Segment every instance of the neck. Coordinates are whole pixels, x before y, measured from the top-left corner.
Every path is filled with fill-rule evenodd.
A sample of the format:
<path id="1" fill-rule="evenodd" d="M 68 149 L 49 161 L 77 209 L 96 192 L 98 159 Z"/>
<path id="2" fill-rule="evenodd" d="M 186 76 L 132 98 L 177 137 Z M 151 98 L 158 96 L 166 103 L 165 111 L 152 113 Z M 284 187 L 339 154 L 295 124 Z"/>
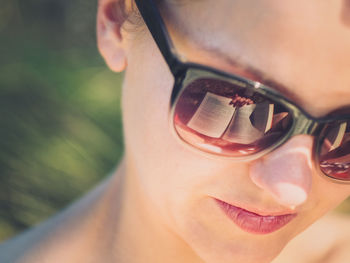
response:
<path id="1" fill-rule="evenodd" d="M 114 258 L 116 262 L 122 263 L 143 262 L 165 262 L 169 263 L 176 262 L 202 262 L 189 246 L 178 236 L 163 224 L 157 217 L 158 213 L 141 189 L 137 179 L 137 175 L 132 166 L 124 161 L 122 165 L 124 169 L 123 175 L 125 180 L 122 180 L 123 184 L 119 189 L 123 189 L 122 205 L 120 210 L 119 219 L 115 234 L 116 236 L 113 243 Z M 112 209 L 114 204 L 112 203 Z"/>
<path id="2" fill-rule="evenodd" d="M 32 263 L 44 259 L 48 262 L 115 262 L 122 263 L 165 262 L 170 263 L 181 262 L 202 263 L 185 242 L 163 225 L 157 217 L 157 213 L 140 189 L 138 181 L 131 169 L 127 168 L 124 159 L 114 175 L 108 178 L 83 198 L 72 205 L 64 211 L 16 240 L 19 241 L 6 246 L 10 248 L 7 256 L 11 262 L 17 262 L 18 254 L 21 258 L 20 262 Z M 12 251 L 22 251 L 16 253 Z"/>

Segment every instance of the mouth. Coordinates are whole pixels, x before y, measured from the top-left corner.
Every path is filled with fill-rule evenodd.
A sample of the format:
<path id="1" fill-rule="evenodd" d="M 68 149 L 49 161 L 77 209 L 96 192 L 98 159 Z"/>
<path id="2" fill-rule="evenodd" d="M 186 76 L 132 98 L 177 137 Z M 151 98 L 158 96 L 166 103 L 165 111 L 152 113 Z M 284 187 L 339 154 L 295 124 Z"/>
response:
<path id="1" fill-rule="evenodd" d="M 234 206 L 223 201 L 216 199 L 215 200 L 218 205 L 222 210 L 238 227 L 247 232 L 254 234 L 268 234 L 276 231 L 280 229 L 286 225 L 298 215 L 294 213 L 275 215 L 261 215 L 244 209 L 239 207 Z"/>

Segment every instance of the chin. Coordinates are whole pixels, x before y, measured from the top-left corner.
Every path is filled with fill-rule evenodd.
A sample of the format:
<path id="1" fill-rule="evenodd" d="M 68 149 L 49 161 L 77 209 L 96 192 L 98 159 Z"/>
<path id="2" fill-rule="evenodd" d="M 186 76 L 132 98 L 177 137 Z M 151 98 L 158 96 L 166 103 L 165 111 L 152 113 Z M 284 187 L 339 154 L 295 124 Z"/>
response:
<path id="1" fill-rule="evenodd" d="M 258 263 L 270 263 L 273 259 L 277 257 L 282 250 L 284 246 L 282 247 L 278 246 L 278 247 L 271 246 L 262 248 L 256 247 L 249 247 L 249 243 L 244 249 L 240 244 L 234 245 L 230 244 L 225 247 L 218 245 L 218 248 L 212 247 L 212 249 L 201 249 L 196 252 L 202 259 L 205 263 Z"/>
<path id="2" fill-rule="evenodd" d="M 206 263 L 268 263 L 278 256 L 283 249 L 295 234 L 295 226 L 287 226 L 270 234 L 255 234 L 242 230 L 224 216 L 218 208 L 210 202 L 210 204 L 204 201 L 196 205 L 196 210 L 192 207 L 185 213 L 181 213 L 181 217 L 177 218 L 177 228 L 176 230 L 202 260 Z"/>

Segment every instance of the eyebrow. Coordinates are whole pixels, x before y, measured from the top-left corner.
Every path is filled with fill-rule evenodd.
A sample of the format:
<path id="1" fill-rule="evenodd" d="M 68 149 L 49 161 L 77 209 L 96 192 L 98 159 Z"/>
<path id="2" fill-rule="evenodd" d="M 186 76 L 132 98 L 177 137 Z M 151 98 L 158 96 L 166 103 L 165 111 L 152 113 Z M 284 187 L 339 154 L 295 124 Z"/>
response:
<path id="1" fill-rule="evenodd" d="M 186 26 L 183 26 L 170 18 L 175 25 L 176 30 L 184 37 L 194 44 L 200 49 L 218 57 L 224 61 L 229 65 L 234 68 L 244 71 L 249 77 L 242 76 L 238 73 L 226 71 L 228 74 L 235 75 L 254 81 L 258 82 L 276 91 L 282 95 L 292 103 L 297 106 L 306 113 L 309 112 L 302 105 L 303 100 L 301 96 L 295 92 L 293 92 L 293 87 L 285 85 L 275 79 L 267 73 L 241 61 L 238 56 L 234 57 L 229 56 L 219 48 L 210 45 L 193 36 Z M 323 115 L 324 116 L 331 115 L 340 112 L 340 114 L 350 115 L 350 104 L 343 106 L 341 106 Z M 350 4 L 350 0 L 343 0 L 348 2 Z M 174 40 L 170 37 L 171 41 Z M 210 67 L 209 65 L 206 66 Z"/>
<path id="2" fill-rule="evenodd" d="M 195 41 L 196 45 L 197 45 L 203 50 L 215 55 L 215 56 L 220 58 L 233 67 L 241 70 L 245 72 L 249 75 L 248 79 L 258 82 L 273 89 L 277 91 L 293 102 L 293 103 L 298 104 L 302 101 L 300 96 L 295 93 L 291 91 L 291 89 L 271 77 L 266 73 L 245 63 L 243 63 L 237 58 L 233 58 L 229 56 L 219 49 L 215 47 L 210 47 L 203 43 L 204 42 Z M 232 73 L 229 72 L 227 73 L 234 74 L 236 73 Z"/>

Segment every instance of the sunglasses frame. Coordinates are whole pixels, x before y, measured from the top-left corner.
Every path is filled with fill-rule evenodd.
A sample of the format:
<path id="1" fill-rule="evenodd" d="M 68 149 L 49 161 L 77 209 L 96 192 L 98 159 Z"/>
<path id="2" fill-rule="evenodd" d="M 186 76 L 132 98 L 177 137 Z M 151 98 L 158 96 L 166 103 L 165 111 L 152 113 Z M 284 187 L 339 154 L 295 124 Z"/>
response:
<path id="1" fill-rule="evenodd" d="M 274 89 L 267 86 L 259 82 L 254 81 L 207 66 L 182 60 L 180 55 L 178 55 L 157 5 L 154 0 L 135 0 L 136 5 L 144 21 L 169 68 L 174 78 L 174 83 L 171 95 L 169 113 L 172 130 L 180 141 L 191 149 L 206 156 L 223 159 L 228 159 L 236 161 L 251 161 L 259 158 L 281 146 L 293 136 L 302 134 L 314 136 L 316 140 L 313 145 L 313 158 L 317 165 L 314 165 L 322 175 L 333 182 L 343 184 L 350 184 L 350 181 L 347 181 L 334 178 L 324 173 L 320 167 L 319 157 L 322 144 L 325 138 L 324 129 L 327 123 L 349 121 L 350 115 L 343 114 L 333 117 L 316 118 L 310 115 L 301 108 Z M 195 147 L 181 139 L 174 126 L 173 120 L 176 103 L 184 89 L 186 83 L 203 77 L 206 78 L 211 77 L 229 82 L 235 84 L 240 83 L 244 88 L 251 89 L 260 94 L 285 107 L 291 114 L 293 119 L 292 124 L 288 132 L 275 143 L 263 150 L 248 156 L 236 157 L 224 156 L 206 152 Z"/>

